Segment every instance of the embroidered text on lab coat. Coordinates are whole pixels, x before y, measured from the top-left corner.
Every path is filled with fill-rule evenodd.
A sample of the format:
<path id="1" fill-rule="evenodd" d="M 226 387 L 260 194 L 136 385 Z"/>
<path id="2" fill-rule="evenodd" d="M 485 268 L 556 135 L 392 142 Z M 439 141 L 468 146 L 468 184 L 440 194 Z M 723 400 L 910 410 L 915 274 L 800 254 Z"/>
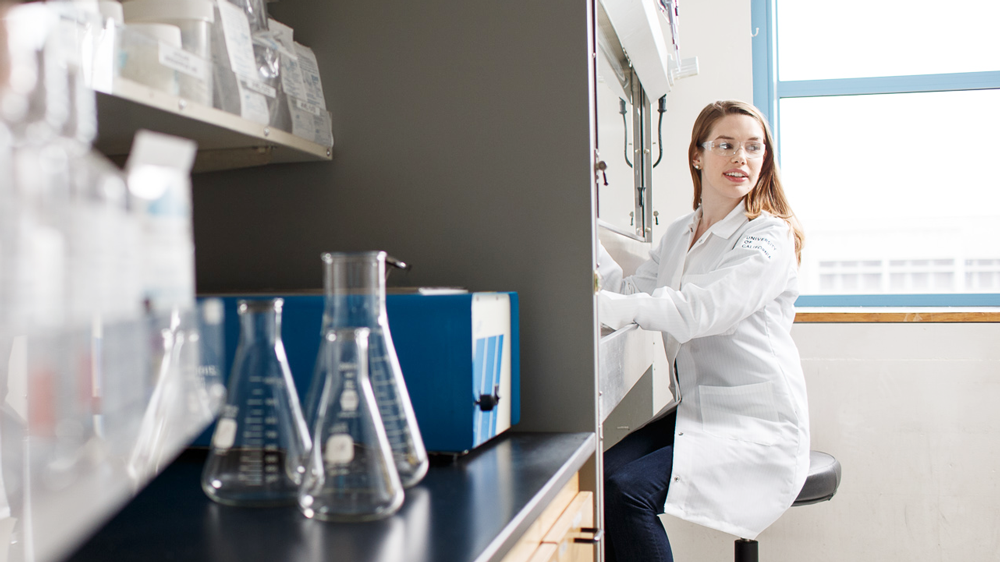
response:
<path id="1" fill-rule="evenodd" d="M 742 249 L 758 250 L 766 256 L 769 261 L 772 257 L 772 253 L 776 252 L 776 247 L 771 241 L 764 237 L 748 235 L 743 240 L 741 246 Z"/>

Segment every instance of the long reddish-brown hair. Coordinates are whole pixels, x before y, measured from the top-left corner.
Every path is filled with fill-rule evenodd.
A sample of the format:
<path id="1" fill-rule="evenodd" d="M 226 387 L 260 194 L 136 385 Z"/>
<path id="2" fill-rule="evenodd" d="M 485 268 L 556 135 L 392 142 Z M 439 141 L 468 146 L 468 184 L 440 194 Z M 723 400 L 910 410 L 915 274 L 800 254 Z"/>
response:
<path id="1" fill-rule="evenodd" d="M 801 263 L 801 250 L 804 243 L 804 233 L 787 200 L 781 183 L 772 134 L 765 118 L 754 106 L 741 101 L 729 100 L 713 102 L 703 109 L 694 123 L 689 150 L 688 162 L 694 188 L 693 208 L 697 209 L 701 201 L 702 191 L 701 172 L 694 167 L 694 159 L 703 152 L 701 144 L 709 140 L 708 136 L 714 126 L 719 120 L 728 115 L 746 115 L 755 119 L 764 131 L 766 148 L 758 182 L 744 198 L 745 213 L 749 220 L 755 219 L 764 211 L 781 218 L 788 223 L 794 234 L 797 261 Z"/>

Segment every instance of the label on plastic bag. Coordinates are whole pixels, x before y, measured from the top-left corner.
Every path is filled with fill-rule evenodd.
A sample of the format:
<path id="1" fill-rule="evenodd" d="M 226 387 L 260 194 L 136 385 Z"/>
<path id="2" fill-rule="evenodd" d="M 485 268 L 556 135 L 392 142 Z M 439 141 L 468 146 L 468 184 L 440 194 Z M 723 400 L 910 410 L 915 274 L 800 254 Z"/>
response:
<path id="1" fill-rule="evenodd" d="M 297 98 L 290 97 L 290 101 L 294 104 L 296 108 L 300 110 L 311 114 L 318 117 L 322 116 L 323 110 L 316 106 L 312 105 Z"/>
<path id="2" fill-rule="evenodd" d="M 277 89 L 263 82 L 256 80 L 241 78 L 239 81 L 243 87 L 255 92 L 271 98 L 275 98 L 277 94 Z"/>
<path id="3" fill-rule="evenodd" d="M 334 143 L 332 131 L 332 119 L 329 111 L 323 111 L 321 115 L 314 117 L 314 121 L 316 129 L 315 137 L 314 138 L 316 143 L 328 147 L 332 147 Z"/>
<path id="4" fill-rule="evenodd" d="M 244 85 L 244 81 L 238 79 L 237 83 L 240 97 L 241 106 L 241 117 L 248 120 L 264 125 L 268 125 L 270 120 L 270 115 L 267 104 L 267 98 L 262 94 L 255 92 Z"/>
<path id="5" fill-rule="evenodd" d="M 332 127 L 329 112 L 302 101 L 289 97 L 289 107 L 292 119 L 292 133 L 296 136 L 327 147 L 333 147 Z"/>
<path id="6" fill-rule="evenodd" d="M 253 49 L 253 42 L 248 19 L 242 9 L 226 1 L 221 1 L 217 3 L 219 10 L 231 68 L 238 76 L 254 77 L 258 75 Z"/>
<path id="7" fill-rule="evenodd" d="M 288 95 L 289 104 L 289 108 L 292 120 L 292 135 L 308 140 L 313 140 L 315 127 L 313 121 L 313 115 L 299 108 L 299 104 L 295 103 L 296 99 Z"/>
<path id="8" fill-rule="evenodd" d="M 300 99 L 306 99 L 306 92 L 297 55 L 287 55 L 283 53 L 280 56 L 280 64 L 281 71 L 280 76 L 283 89 L 288 96 Z"/>
<path id="9" fill-rule="evenodd" d="M 302 45 L 295 43 L 302 78 L 306 91 L 305 101 L 322 108 L 326 110 L 325 99 L 322 88 L 317 60 L 312 50 Z"/>

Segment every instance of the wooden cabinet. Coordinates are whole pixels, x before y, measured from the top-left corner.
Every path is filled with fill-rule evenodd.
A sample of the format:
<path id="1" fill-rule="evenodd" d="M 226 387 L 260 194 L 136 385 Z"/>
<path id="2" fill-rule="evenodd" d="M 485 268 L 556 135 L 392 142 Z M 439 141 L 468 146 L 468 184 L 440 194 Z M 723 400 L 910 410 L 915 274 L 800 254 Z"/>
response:
<path id="1" fill-rule="evenodd" d="M 587 491 L 581 491 L 579 487 L 579 476 L 575 475 L 524 534 L 514 548 L 503 558 L 503 562 L 589 562 L 595 560 L 596 552 L 594 537 L 596 532 L 594 525 L 594 493 Z"/>

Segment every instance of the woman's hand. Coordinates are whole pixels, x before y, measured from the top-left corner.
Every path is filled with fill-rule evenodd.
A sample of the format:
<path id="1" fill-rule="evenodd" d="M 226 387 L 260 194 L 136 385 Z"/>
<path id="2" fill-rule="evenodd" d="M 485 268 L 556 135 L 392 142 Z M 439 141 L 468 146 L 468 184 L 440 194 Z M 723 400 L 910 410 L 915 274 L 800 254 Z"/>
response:
<path id="1" fill-rule="evenodd" d="M 623 278 L 623 270 L 614 260 L 599 241 L 599 250 L 597 268 L 597 272 L 600 278 L 599 289 L 620 292 Z"/>
<path id="2" fill-rule="evenodd" d="M 636 299 L 630 297 L 605 290 L 598 292 L 598 318 L 601 323 L 613 329 L 617 330 L 634 323 L 635 314 L 637 307 Z"/>

